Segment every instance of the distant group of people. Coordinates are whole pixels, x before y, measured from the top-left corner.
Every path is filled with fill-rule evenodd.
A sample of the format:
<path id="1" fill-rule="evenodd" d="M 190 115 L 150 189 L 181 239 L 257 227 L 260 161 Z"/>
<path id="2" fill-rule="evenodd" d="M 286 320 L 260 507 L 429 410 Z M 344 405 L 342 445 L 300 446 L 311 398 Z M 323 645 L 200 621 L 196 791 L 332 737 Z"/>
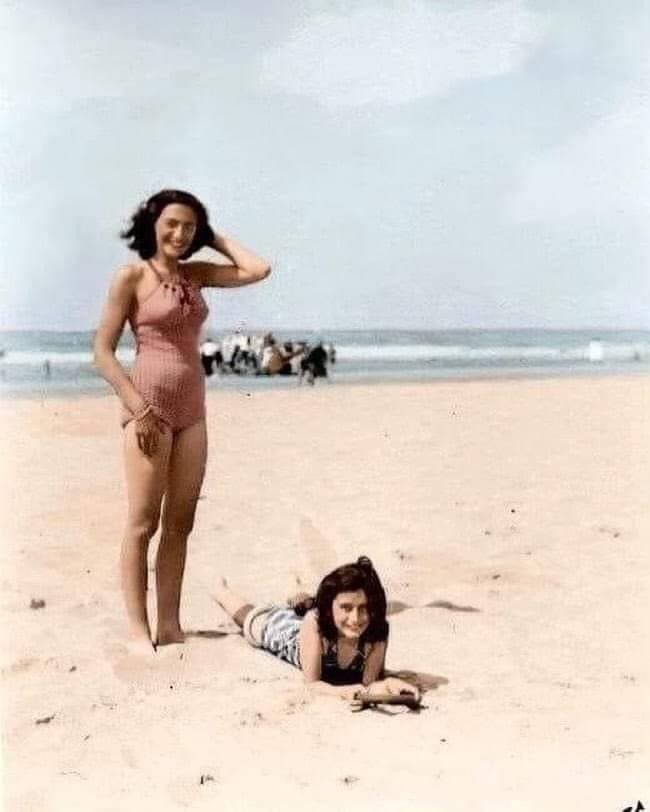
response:
<path id="1" fill-rule="evenodd" d="M 306 379 L 309 384 L 314 385 L 316 378 L 328 378 L 328 365 L 336 363 L 336 351 L 333 345 L 325 345 L 321 339 L 311 345 L 305 341 L 293 342 L 278 342 L 270 332 L 264 335 L 248 335 L 237 333 L 224 336 L 219 345 L 208 337 L 201 345 L 201 360 L 206 375 L 210 376 L 216 372 L 220 374 L 227 373 L 265 375 L 297 375 L 300 383 Z"/>

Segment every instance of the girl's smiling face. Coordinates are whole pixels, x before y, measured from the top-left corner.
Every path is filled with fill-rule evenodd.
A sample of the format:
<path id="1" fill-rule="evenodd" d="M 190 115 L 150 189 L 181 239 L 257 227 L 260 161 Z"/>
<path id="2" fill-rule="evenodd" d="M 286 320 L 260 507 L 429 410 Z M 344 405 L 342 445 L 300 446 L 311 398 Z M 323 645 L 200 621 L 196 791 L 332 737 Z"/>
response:
<path id="1" fill-rule="evenodd" d="M 193 241 L 197 226 L 195 213 L 190 207 L 180 204 L 168 204 L 162 211 L 155 224 L 156 243 L 159 251 L 171 258 L 178 259 L 187 251 Z"/>
<path id="2" fill-rule="evenodd" d="M 364 590 L 360 589 L 352 592 L 341 592 L 337 594 L 332 603 L 332 616 L 334 624 L 340 636 L 347 639 L 357 639 L 367 630 L 370 620 L 367 597 Z"/>

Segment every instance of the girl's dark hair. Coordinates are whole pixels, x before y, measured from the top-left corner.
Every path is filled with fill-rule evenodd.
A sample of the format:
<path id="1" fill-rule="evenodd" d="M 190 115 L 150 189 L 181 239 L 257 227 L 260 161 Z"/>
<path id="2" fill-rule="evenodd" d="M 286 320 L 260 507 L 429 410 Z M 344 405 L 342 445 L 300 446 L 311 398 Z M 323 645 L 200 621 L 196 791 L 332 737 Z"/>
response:
<path id="1" fill-rule="evenodd" d="M 214 233 L 209 224 L 208 214 L 204 205 L 193 195 L 184 191 L 172 189 L 166 189 L 157 193 L 141 204 L 132 217 L 130 226 L 119 235 L 127 241 L 129 248 L 137 252 L 141 258 L 146 260 L 154 256 L 156 251 L 155 224 L 166 205 L 179 204 L 191 208 L 196 218 L 196 231 L 192 242 L 187 251 L 180 258 L 186 259 L 206 245 L 211 245 L 214 239 Z"/>
<path id="2" fill-rule="evenodd" d="M 332 604 L 337 594 L 344 592 L 364 591 L 368 602 L 369 626 L 360 639 L 362 643 L 384 641 L 388 636 L 388 624 L 386 619 L 387 605 L 385 592 L 378 575 L 368 557 L 362 555 L 356 562 L 340 566 L 323 578 L 318 588 L 315 600 L 320 633 L 331 643 L 336 642 L 338 635 L 333 619 Z"/>

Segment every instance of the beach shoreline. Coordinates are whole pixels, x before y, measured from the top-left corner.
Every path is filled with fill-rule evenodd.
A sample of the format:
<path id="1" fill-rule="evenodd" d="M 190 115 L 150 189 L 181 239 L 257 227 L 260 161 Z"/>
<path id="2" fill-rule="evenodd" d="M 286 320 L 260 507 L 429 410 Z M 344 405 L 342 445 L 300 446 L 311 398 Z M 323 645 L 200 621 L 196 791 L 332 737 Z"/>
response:
<path id="1" fill-rule="evenodd" d="M 315 385 L 319 387 L 335 385 L 344 387 L 369 386 L 434 385 L 440 383 L 450 383 L 557 379 L 650 378 L 650 369 L 646 364 L 628 365 L 623 366 L 609 365 L 591 365 L 559 367 L 537 367 L 517 368 L 507 367 L 455 369 L 443 369 L 426 372 L 419 370 L 407 370 L 386 374 L 368 369 L 362 373 L 341 373 L 337 370 L 330 370 L 329 380 L 319 380 Z M 62 399 L 67 400 L 83 397 L 115 397 L 109 385 L 97 376 L 80 381 L 76 380 L 67 381 L 47 380 L 39 387 L 32 381 L 22 385 L 0 383 L 0 400 Z M 215 375 L 206 379 L 206 390 L 207 394 L 249 391 L 259 393 L 297 389 L 310 386 L 305 382 L 299 383 L 297 376 Z"/>
<path id="2" fill-rule="evenodd" d="M 182 650 L 167 650 L 151 665 L 130 657 L 123 644 L 124 619 L 117 582 L 117 558 L 125 508 L 118 401 L 113 395 L 0 399 L 3 458 L 2 552 L 3 602 L 2 704 L 6 810 L 135 809 L 281 809 L 297 803 L 316 809 L 569 809 L 598 801 L 599 808 L 616 810 L 647 800 L 650 769 L 649 568 L 650 380 L 644 375 L 401 382 L 208 392 L 209 462 L 189 552 L 182 614 L 190 636 Z M 370 555 L 399 611 L 392 615 L 388 668 L 418 671 L 433 680 L 421 713 L 353 713 L 339 700 L 309 697 L 292 668 L 248 646 L 209 596 L 212 580 L 224 574 L 234 588 L 257 602 L 282 600 L 300 582 L 311 589 L 328 569 L 361 554 Z"/>
<path id="3" fill-rule="evenodd" d="M 311 331 L 279 331 L 275 338 L 289 350 L 295 343 L 313 344 L 322 338 L 335 352 L 336 361 L 329 364 L 331 379 L 339 385 L 355 385 L 359 383 L 407 382 L 502 377 L 594 376 L 650 374 L 650 333 L 646 330 L 609 330 L 476 329 L 408 330 L 386 329 L 358 330 L 328 330 L 321 335 Z M 50 394 L 108 390 L 93 366 L 92 331 L 75 332 L 27 331 L 17 333 L 0 331 L 0 397 L 13 397 L 22 393 Z M 252 371 L 252 367 L 238 364 L 229 365 L 236 342 L 244 340 L 244 334 L 210 330 L 205 333 L 221 343 L 225 374 L 208 378 L 208 388 L 238 389 L 243 386 L 258 389 L 292 386 L 297 383 L 297 376 L 238 374 Z M 117 350 L 117 358 L 128 368 L 133 362 L 135 348 L 132 336 L 127 332 Z M 255 347 L 261 339 L 260 331 L 248 331 L 247 340 Z M 256 363 L 261 364 L 262 358 L 258 351 Z"/>

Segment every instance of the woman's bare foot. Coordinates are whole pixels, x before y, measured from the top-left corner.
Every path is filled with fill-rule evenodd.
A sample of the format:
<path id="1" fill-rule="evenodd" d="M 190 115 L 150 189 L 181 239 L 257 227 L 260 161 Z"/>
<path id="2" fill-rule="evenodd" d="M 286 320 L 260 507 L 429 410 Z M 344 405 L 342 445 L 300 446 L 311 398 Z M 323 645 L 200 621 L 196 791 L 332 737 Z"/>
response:
<path id="1" fill-rule="evenodd" d="M 183 644 L 185 641 L 185 635 L 180 627 L 166 629 L 164 627 L 157 630 L 156 645 L 161 646 L 177 644 Z"/>

